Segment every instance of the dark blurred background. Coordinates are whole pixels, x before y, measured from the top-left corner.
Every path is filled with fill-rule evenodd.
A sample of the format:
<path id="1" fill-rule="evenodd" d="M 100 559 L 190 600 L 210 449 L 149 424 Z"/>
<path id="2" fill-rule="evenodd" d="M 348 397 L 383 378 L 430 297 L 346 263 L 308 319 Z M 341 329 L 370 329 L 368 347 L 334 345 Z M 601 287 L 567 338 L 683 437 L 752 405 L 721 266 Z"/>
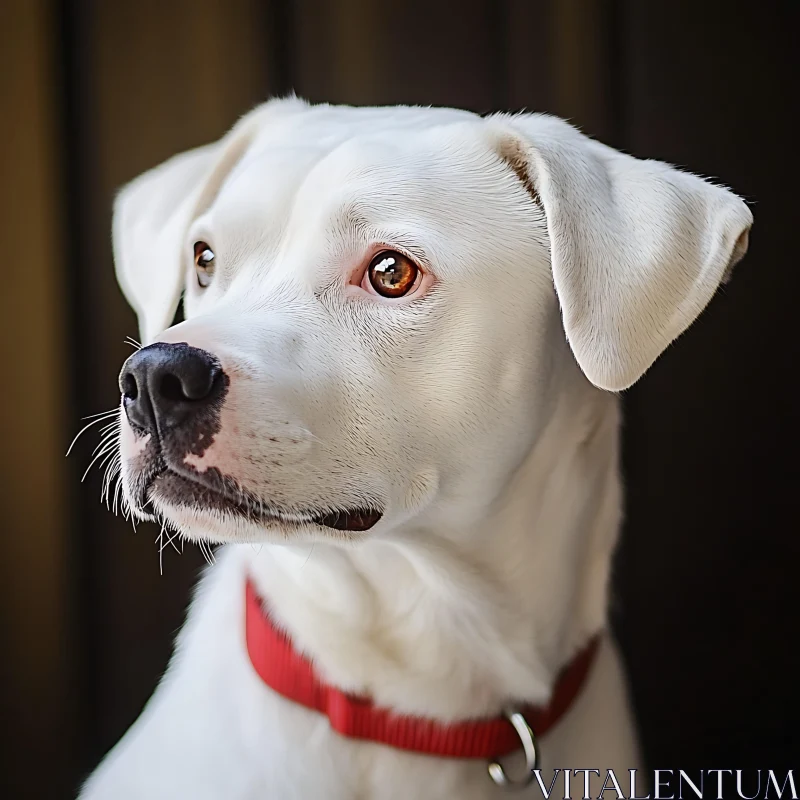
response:
<path id="1" fill-rule="evenodd" d="M 481 111 L 528 108 L 564 115 L 598 138 L 637 155 L 659 158 L 720 179 L 751 202 L 756 220 L 748 256 L 702 318 L 624 398 L 627 520 L 616 569 L 613 617 L 627 660 L 649 768 L 798 768 L 800 745 L 798 533 L 796 506 L 796 393 L 789 387 L 796 362 L 796 146 L 798 14 L 796 2 L 724 3 L 675 0 L 319 0 L 0 0 L 0 177 L 0 251 L 6 283 L 0 290 L 0 521 L 0 707 L 5 745 L 0 750 L 1 798 L 65 798 L 135 718 L 162 672 L 202 560 L 195 548 L 165 553 L 162 577 L 152 525 L 133 529 L 99 505 L 100 471 L 79 482 L 99 435 L 87 433 L 67 461 L 63 454 L 84 417 L 117 404 L 116 375 L 137 325 L 115 284 L 110 255 L 110 203 L 119 185 L 178 151 L 216 139 L 247 109 L 269 96 L 293 90 L 311 100 L 360 104 L 445 104 Z"/>

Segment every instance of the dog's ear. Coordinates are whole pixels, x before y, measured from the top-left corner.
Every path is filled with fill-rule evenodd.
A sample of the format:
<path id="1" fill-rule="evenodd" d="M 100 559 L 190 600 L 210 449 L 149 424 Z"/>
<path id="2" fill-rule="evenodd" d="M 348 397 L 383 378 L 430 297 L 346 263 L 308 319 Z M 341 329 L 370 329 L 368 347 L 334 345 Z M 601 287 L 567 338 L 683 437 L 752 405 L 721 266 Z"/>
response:
<path id="1" fill-rule="evenodd" d="M 138 316 L 142 343 L 149 343 L 172 322 L 182 292 L 188 256 L 183 251 L 185 244 L 183 240 L 191 221 L 208 206 L 225 178 L 246 149 L 250 139 L 250 126 L 236 130 L 218 142 L 179 155 L 140 176 L 122 189 L 115 201 L 113 219 L 113 249 L 118 280 L 126 297 Z"/>
<path id="2" fill-rule="evenodd" d="M 548 232 L 553 278 L 562 313 L 564 328 L 575 358 L 589 380 L 598 387 L 613 391 L 625 389 L 639 379 L 665 348 L 693 322 L 746 251 L 752 216 L 743 201 L 727 190 L 660 162 L 639 160 L 589 139 L 563 121 L 545 115 L 491 116 L 493 143 L 501 157 L 513 168 L 544 213 Z"/>
<path id="3" fill-rule="evenodd" d="M 218 142 L 178 155 L 139 177 L 122 189 L 115 201 L 113 219 L 113 250 L 118 280 L 125 295 L 137 314 L 143 343 L 149 343 L 172 322 L 181 295 L 189 254 L 184 252 L 184 238 L 192 221 L 209 207 L 225 179 L 244 154 L 266 117 L 271 122 L 276 118 L 306 106 L 304 101 L 294 97 L 265 103 L 244 117 Z"/>
<path id="4" fill-rule="evenodd" d="M 169 326 L 177 308 L 183 284 L 185 264 L 181 251 L 182 238 L 191 219 L 199 191 L 219 145 L 212 144 L 177 156 L 142 175 L 123 188 L 115 200 L 112 231 L 114 258 L 118 281 L 126 297 L 138 316 L 140 335 L 144 344 L 150 343 L 159 332 Z"/>

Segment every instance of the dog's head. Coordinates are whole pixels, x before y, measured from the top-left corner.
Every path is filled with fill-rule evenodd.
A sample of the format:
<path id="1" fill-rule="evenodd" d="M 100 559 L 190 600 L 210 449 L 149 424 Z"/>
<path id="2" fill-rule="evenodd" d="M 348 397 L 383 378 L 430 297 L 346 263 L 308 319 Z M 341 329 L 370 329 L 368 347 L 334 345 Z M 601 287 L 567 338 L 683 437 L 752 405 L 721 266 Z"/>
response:
<path id="1" fill-rule="evenodd" d="M 658 162 L 640 161 L 593 142 L 559 119 L 537 115 L 480 117 L 448 109 L 315 107 L 289 100 L 271 102 L 248 115 L 220 142 L 170 160 L 123 189 L 115 207 L 114 242 L 119 281 L 139 316 L 145 346 L 122 367 L 122 461 L 125 496 L 137 514 L 161 514 L 187 534 L 225 541 L 306 535 L 350 538 L 391 529 L 432 510 L 456 506 L 471 512 L 490 503 L 527 452 L 547 412 L 548 390 L 558 372 L 578 365 L 590 382 L 609 391 L 630 386 L 706 306 L 726 272 L 744 253 L 752 215 L 732 193 Z M 187 321 L 169 328 L 182 294 Z"/>

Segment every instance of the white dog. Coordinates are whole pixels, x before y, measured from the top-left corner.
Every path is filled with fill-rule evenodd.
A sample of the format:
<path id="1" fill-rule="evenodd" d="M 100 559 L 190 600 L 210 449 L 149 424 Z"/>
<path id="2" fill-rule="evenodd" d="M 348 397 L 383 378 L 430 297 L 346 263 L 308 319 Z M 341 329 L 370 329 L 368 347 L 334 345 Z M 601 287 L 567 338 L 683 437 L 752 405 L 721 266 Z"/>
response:
<path id="1" fill-rule="evenodd" d="M 537 114 L 480 116 L 450 109 L 316 107 L 290 98 L 268 103 L 245 116 L 222 141 L 174 158 L 125 187 L 115 208 L 114 239 L 119 280 L 139 316 L 145 346 L 123 366 L 120 449 L 124 496 L 136 517 L 159 517 L 188 539 L 225 544 L 201 584 L 167 673 L 143 714 L 85 785 L 82 798 L 110 800 L 488 798 L 503 795 L 497 783 L 525 784 L 536 763 L 546 786 L 554 768 L 627 770 L 638 766 L 637 746 L 618 651 L 605 629 L 609 567 L 620 523 L 617 392 L 631 385 L 702 311 L 731 267 L 744 255 L 752 216 L 743 202 L 725 189 L 656 161 L 640 161 L 593 141 L 558 119 Z M 183 292 L 187 322 L 168 329 Z M 312 681 L 316 700 L 294 686 Z M 542 797 L 535 780 L 525 796 Z M 584 647 L 598 641 L 593 661 Z"/>

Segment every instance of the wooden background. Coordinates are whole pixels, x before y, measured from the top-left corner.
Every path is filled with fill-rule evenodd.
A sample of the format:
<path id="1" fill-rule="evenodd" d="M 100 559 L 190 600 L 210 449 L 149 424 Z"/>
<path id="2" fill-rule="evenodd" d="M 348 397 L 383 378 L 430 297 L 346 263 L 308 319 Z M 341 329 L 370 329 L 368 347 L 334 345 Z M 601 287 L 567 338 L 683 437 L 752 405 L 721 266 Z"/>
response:
<path id="1" fill-rule="evenodd" d="M 756 217 L 749 256 L 703 317 L 625 397 L 627 520 L 617 565 L 613 617 L 625 648 L 646 755 L 651 768 L 797 768 L 800 712 L 798 629 L 797 404 L 791 376 L 796 365 L 796 138 L 790 119 L 797 110 L 797 3 L 662 0 L 192 0 L 0 0 L 0 60 L 0 242 L 7 281 L 0 291 L 0 515 L 4 533 L 0 558 L 0 696 L 4 745 L 0 759 L 0 797 L 69 798 L 82 777 L 134 719 L 162 671 L 201 562 L 198 552 L 167 553 L 162 578 L 151 526 L 132 529 L 99 506 L 99 472 L 78 483 L 98 436 L 87 435 L 69 461 L 62 456 L 82 417 L 116 404 L 116 375 L 136 324 L 115 285 L 110 259 L 109 212 L 112 195 L 121 184 L 176 152 L 214 139 L 260 99 L 291 90 L 318 102 L 454 104 L 480 111 L 527 108 L 565 115 L 608 144 L 718 177 L 750 201 Z"/>

